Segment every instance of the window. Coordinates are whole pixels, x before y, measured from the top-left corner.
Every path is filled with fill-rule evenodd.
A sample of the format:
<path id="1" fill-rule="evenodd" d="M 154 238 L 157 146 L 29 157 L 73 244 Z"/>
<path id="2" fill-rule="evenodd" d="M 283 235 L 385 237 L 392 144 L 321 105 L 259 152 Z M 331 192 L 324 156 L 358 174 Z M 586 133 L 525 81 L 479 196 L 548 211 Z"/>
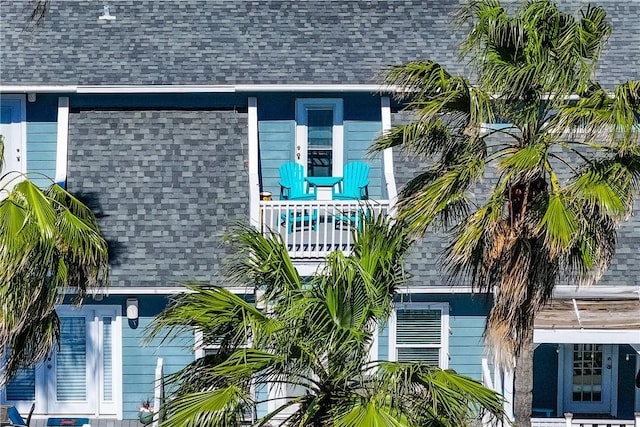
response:
<path id="1" fill-rule="evenodd" d="M 419 361 L 444 368 L 448 368 L 448 305 L 443 303 L 400 303 L 395 309 L 389 322 L 390 332 L 390 360 L 405 361 Z"/>
<path id="2" fill-rule="evenodd" d="M 295 151 L 296 161 L 305 166 L 307 176 L 338 176 L 342 175 L 343 153 L 343 104 L 341 99 L 297 99 L 296 104 L 296 132 Z"/>

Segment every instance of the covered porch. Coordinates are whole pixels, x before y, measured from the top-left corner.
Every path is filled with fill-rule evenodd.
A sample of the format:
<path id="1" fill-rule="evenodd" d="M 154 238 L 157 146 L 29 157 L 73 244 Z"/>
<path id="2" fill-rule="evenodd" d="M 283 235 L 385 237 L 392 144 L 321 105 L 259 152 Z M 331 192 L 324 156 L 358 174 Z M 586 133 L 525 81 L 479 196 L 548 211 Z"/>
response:
<path id="1" fill-rule="evenodd" d="M 534 337 L 535 348 L 534 365 L 533 415 L 535 419 L 534 426 L 636 426 L 640 425 L 640 301 L 632 292 L 624 298 L 574 298 L 556 299 L 536 317 Z"/>

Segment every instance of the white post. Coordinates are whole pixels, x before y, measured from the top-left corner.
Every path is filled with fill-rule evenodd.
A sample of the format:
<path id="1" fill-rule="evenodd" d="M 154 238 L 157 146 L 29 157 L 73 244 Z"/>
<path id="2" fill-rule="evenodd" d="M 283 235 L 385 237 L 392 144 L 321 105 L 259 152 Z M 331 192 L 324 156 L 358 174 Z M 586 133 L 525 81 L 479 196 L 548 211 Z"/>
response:
<path id="1" fill-rule="evenodd" d="M 636 412 L 634 415 L 635 427 L 640 427 L 640 412 Z"/>
<path id="2" fill-rule="evenodd" d="M 57 129 L 56 162 L 55 182 L 63 186 L 65 186 L 67 175 L 68 140 L 69 126 L 69 97 L 60 97 L 58 100 L 58 114 Z"/>
<path id="3" fill-rule="evenodd" d="M 248 161 L 249 183 L 249 213 L 251 226 L 260 227 L 259 205 L 260 201 L 259 192 L 260 194 L 258 167 L 258 127 L 257 98 L 251 96 L 248 100 Z"/>
<path id="4" fill-rule="evenodd" d="M 482 377 L 484 386 L 492 390 L 496 391 L 493 383 L 491 379 L 491 373 L 488 364 L 487 358 L 482 358 Z M 482 419 L 482 427 L 490 427 L 492 426 L 490 414 L 485 414 Z"/>
<path id="5" fill-rule="evenodd" d="M 514 420 L 513 402 L 514 394 L 514 373 L 512 369 L 504 371 L 504 385 L 503 387 L 504 391 L 503 395 L 505 399 L 504 409 L 506 413 L 510 420 Z"/>
<path id="6" fill-rule="evenodd" d="M 482 368 L 483 382 L 486 387 L 492 390 L 497 391 L 494 387 L 494 385 L 491 379 L 491 376 L 487 358 L 482 358 Z"/>
<path id="7" fill-rule="evenodd" d="M 572 427 L 572 420 L 573 414 L 568 412 L 564 414 L 566 422 L 566 427 Z"/>
<path id="8" fill-rule="evenodd" d="M 158 427 L 161 415 L 161 410 L 162 400 L 164 397 L 163 362 L 163 358 L 158 358 L 155 373 L 154 398 L 153 408 L 156 413 L 153 420 L 152 427 Z"/>
<path id="9" fill-rule="evenodd" d="M 396 207 L 395 206 L 397 199 L 397 190 L 393 166 L 393 152 L 391 148 L 383 150 L 384 175 L 390 204 L 389 214 L 394 216 Z M 391 117 L 390 98 L 387 96 L 383 96 L 381 100 L 382 134 L 389 132 L 392 128 Z"/>

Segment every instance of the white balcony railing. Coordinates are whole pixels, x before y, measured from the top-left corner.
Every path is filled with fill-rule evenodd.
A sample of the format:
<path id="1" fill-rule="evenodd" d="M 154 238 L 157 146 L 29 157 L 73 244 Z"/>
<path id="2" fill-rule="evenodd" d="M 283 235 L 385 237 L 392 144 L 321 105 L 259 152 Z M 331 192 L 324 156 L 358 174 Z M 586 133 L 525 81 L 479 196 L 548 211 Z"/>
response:
<path id="1" fill-rule="evenodd" d="M 388 200 L 346 201 L 331 200 L 325 201 L 313 201 L 283 200 L 281 201 L 260 201 L 259 206 L 260 229 L 264 232 L 272 231 L 281 234 L 289 250 L 290 256 L 295 259 L 305 259 L 324 258 L 332 251 L 341 250 L 348 255 L 353 245 L 353 232 L 361 227 L 364 218 L 378 215 L 389 210 L 389 204 Z"/>

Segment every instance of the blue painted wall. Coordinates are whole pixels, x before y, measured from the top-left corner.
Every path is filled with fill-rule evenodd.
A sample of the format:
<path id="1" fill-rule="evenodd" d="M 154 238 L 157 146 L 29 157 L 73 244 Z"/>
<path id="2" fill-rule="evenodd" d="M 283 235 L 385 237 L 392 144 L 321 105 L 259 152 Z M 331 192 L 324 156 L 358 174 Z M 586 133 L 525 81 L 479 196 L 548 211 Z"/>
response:
<path id="1" fill-rule="evenodd" d="M 293 120 L 271 120 L 271 121 L 259 121 L 260 161 L 260 177 L 262 185 L 261 189 L 272 193 L 274 200 L 279 198 L 280 187 L 279 184 L 279 173 L 278 169 L 282 164 L 294 160 L 295 121 Z"/>
<path id="2" fill-rule="evenodd" d="M 633 419 L 634 413 L 634 403 L 635 393 L 640 392 L 635 386 L 635 381 L 636 375 L 640 375 L 636 370 L 636 358 L 640 357 L 631 346 L 627 345 L 619 345 L 618 368 L 618 417 L 622 419 Z"/>
<path id="3" fill-rule="evenodd" d="M 558 372 L 558 344 L 541 344 L 534 350 L 534 367 L 533 390 L 533 408 L 540 408 L 553 409 L 552 416 L 557 413 Z M 537 417 L 546 416 L 542 413 L 533 411 L 533 415 Z"/>
<path id="4" fill-rule="evenodd" d="M 58 95 L 38 94 L 35 102 L 26 102 L 26 109 L 27 162 L 26 166 L 28 176 L 35 184 L 41 187 L 46 187 L 52 184 L 56 171 L 57 118 L 57 107 Z"/>
<path id="5" fill-rule="evenodd" d="M 398 297 L 401 301 L 410 302 L 447 302 L 449 306 L 449 367 L 459 373 L 480 380 L 482 376 L 481 360 L 485 355 L 483 336 L 486 319 L 490 304 L 483 295 L 457 294 L 453 295 L 441 294 L 405 294 Z M 389 359 L 388 332 L 386 327 L 381 329 L 379 334 L 378 353 L 379 359 L 384 360 Z"/>

